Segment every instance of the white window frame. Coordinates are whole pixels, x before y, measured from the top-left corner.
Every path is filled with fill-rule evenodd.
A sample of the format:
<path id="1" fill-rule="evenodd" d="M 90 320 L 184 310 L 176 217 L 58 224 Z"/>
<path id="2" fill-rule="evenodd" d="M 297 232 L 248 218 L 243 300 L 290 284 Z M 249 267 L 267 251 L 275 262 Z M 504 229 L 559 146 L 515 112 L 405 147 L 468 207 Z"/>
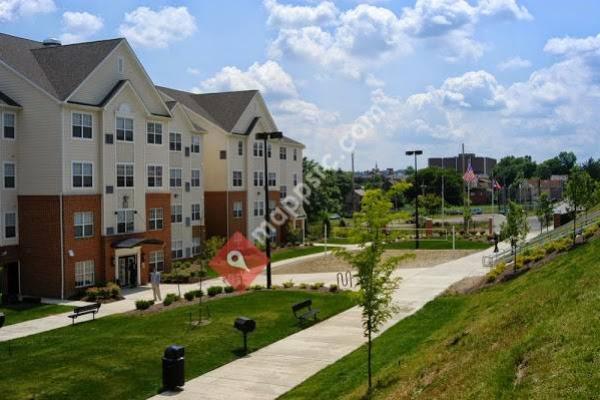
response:
<path id="1" fill-rule="evenodd" d="M 171 224 L 181 224 L 183 221 L 183 209 L 182 204 L 172 204 L 171 207 Z M 179 216 L 179 220 L 177 220 L 176 216 Z M 175 209 L 179 210 L 176 214 Z"/>
<path id="2" fill-rule="evenodd" d="M 17 115 L 15 112 L 7 111 L 3 111 L 0 120 L 0 124 L 2 128 L 2 138 L 8 140 L 15 140 L 17 136 Z M 5 136 L 5 132 L 6 122 L 5 121 L 6 115 L 11 115 L 13 118 L 13 137 L 7 137 Z"/>
<path id="3" fill-rule="evenodd" d="M 200 255 L 202 250 L 202 242 L 200 237 L 192 237 L 192 255 L 195 256 Z"/>
<path id="4" fill-rule="evenodd" d="M 202 217 L 201 203 L 194 203 L 190 205 L 191 211 L 191 221 L 193 222 L 197 222 L 201 221 Z"/>
<path id="5" fill-rule="evenodd" d="M 294 173 L 293 176 L 293 185 L 295 188 L 298 184 L 298 174 Z"/>
<path id="6" fill-rule="evenodd" d="M 293 161 L 297 161 L 298 157 L 297 158 L 297 154 L 298 156 L 297 151 L 299 149 L 293 148 Z"/>
<path id="7" fill-rule="evenodd" d="M 280 199 L 283 199 L 287 197 L 287 186 L 285 185 L 281 185 L 280 188 Z"/>
<path id="8" fill-rule="evenodd" d="M 242 187 L 243 185 L 243 172 L 239 170 L 236 170 L 232 171 L 232 186 L 235 187 Z M 236 175 L 239 175 L 239 177 L 236 177 Z"/>
<path id="9" fill-rule="evenodd" d="M 116 219 L 117 233 L 120 234 L 130 233 L 135 232 L 135 210 L 131 209 L 118 209 L 117 212 Z M 120 223 L 125 224 L 125 231 L 119 231 L 119 218 L 121 215 L 125 215 L 125 221 Z M 128 215 L 131 215 L 131 221 L 128 217 Z M 131 230 L 127 228 L 129 228 L 129 224 L 131 224 Z"/>
<path id="10" fill-rule="evenodd" d="M 255 141 L 254 143 L 253 141 L 253 156 L 256 158 L 260 158 L 264 157 L 264 143 L 259 141 Z"/>
<path id="11" fill-rule="evenodd" d="M 271 143 L 267 143 L 267 156 L 268 158 L 272 158 L 272 145 Z"/>
<path id="12" fill-rule="evenodd" d="M 115 119 L 115 139 L 117 142 L 130 143 L 134 143 L 135 139 L 135 121 L 133 118 L 129 117 L 121 116 L 117 116 Z M 118 136 L 118 122 L 121 118 L 124 122 L 124 129 L 123 127 L 124 134 L 123 139 L 119 139 Z M 127 120 L 129 120 L 132 122 L 131 133 L 131 140 L 126 140 L 127 136 L 126 133 L 130 129 L 126 129 L 125 125 Z"/>
<path id="13" fill-rule="evenodd" d="M 3 188 L 7 190 L 16 190 L 17 184 L 17 169 L 16 164 L 17 163 L 8 161 L 3 163 Z M 7 165 L 11 165 L 13 170 L 13 175 L 8 177 L 7 173 Z M 6 179 L 12 177 L 13 179 L 13 185 L 12 187 L 8 186 L 6 186 Z"/>
<path id="14" fill-rule="evenodd" d="M 254 201 L 254 216 L 257 217 L 263 217 L 264 215 L 264 208 L 265 206 L 264 201 L 260 200 L 258 201 Z"/>
<path id="15" fill-rule="evenodd" d="M 164 169 L 163 165 L 157 164 L 147 164 L 146 169 L 146 186 L 149 188 L 162 188 L 163 186 L 163 181 Z M 151 176 L 154 180 L 154 185 L 150 185 L 150 180 Z M 160 185 L 155 184 L 158 177 L 160 177 Z M 156 170 L 158 168 L 160 168 L 160 175 L 157 175 Z M 153 174 L 149 174 L 151 169 L 153 170 Z"/>
<path id="16" fill-rule="evenodd" d="M 264 185 L 264 172 L 262 171 L 254 171 L 253 176 L 253 183 L 254 187 L 263 187 Z"/>
<path id="17" fill-rule="evenodd" d="M 92 211 L 80 211 L 74 213 L 74 235 L 75 239 L 85 239 L 94 237 L 94 215 Z M 77 235 L 77 229 L 79 226 L 81 229 L 81 235 Z M 89 234 L 86 234 L 86 228 L 89 228 L 90 232 Z M 80 221 L 78 221 L 78 217 L 82 217 Z"/>
<path id="18" fill-rule="evenodd" d="M 95 265 L 94 260 L 86 260 L 84 261 L 79 261 L 75 263 L 75 287 L 80 288 L 93 286 L 95 283 Z"/>
<path id="19" fill-rule="evenodd" d="M 170 168 L 169 171 L 169 187 L 172 188 L 178 188 L 182 187 L 183 183 L 183 172 L 182 168 Z M 179 172 L 178 174 L 180 176 L 178 177 L 173 178 L 173 173 L 178 171 Z"/>
<path id="20" fill-rule="evenodd" d="M 115 168 L 116 184 L 116 188 L 135 188 L 135 163 L 121 162 L 116 164 Z M 119 185 L 119 167 L 123 167 L 124 175 L 124 185 Z M 131 179 L 131 185 L 128 186 L 127 179 L 130 175 Z M 127 174 L 128 167 L 130 167 L 131 174 Z"/>
<path id="21" fill-rule="evenodd" d="M 281 145 L 279 155 L 280 160 L 287 160 L 287 148 Z"/>
<path id="22" fill-rule="evenodd" d="M 234 201 L 233 204 L 233 218 L 239 219 L 243 218 L 243 202 L 241 201 Z"/>
<path id="23" fill-rule="evenodd" d="M 182 150 L 182 134 L 177 132 L 170 132 L 169 135 L 169 150 L 173 152 L 181 152 Z M 170 146 L 174 143 L 174 149 Z M 171 139 L 175 138 L 175 140 Z"/>
<path id="24" fill-rule="evenodd" d="M 71 138 L 75 140 L 82 140 L 89 141 L 94 139 L 93 124 L 93 114 L 79 111 L 71 111 Z M 90 125 L 89 125 L 91 137 L 83 137 L 83 131 L 84 127 L 89 127 L 84 124 L 84 116 L 89 116 L 90 120 Z M 77 126 L 81 127 L 81 136 L 75 136 L 72 129 Z M 79 125 L 76 125 L 74 119 L 76 115 L 79 115 L 81 121 Z"/>
<path id="25" fill-rule="evenodd" d="M 277 185 L 277 176 L 276 172 L 269 172 L 268 175 L 268 180 L 267 180 L 269 188 L 270 187 L 276 187 Z"/>
<path id="26" fill-rule="evenodd" d="M 3 233 L 3 237 L 8 240 L 17 238 L 18 236 L 18 216 L 16 211 L 10 211 L 4 213 L 4 218 L 3 222 L 4 228 Z M 7 222 L 7 219 L 8 215 L 14 215 L 14 236 L 8 236 L 7 233 L 7 229 L 9 226 Z"/>
<path id="27" fill-rule="evenodd" d="M 152 231 L 156 231 L 164 229 L 164 211 L 162 207 L 157 207 L 155 208 L 150 208 L 149 212 L 148 225 L 148 230 Z"/>
<path id="28" fill-rule="evenodd" d="M 183 241 L 181 240 L 172 241 L 171 251 L 172 253 L 172 259 L 175 260 L 179 259 L 183 259 L 184 254 L 183 253 Z"/>
<path id="29" fill-rule="evenodd" d="M 95 184 L 94 173 L 95 167 L 93 162 L 89 161 L 77 160 L 73 160 L 71 164 L 71 188 L 74 190 L 91 190 L 95 188 Z M 74 186 L 74 179 L 75 175 L 74 166 L 77 164 L 81 164 L 82 172 L 81 179 L 82 177 L 82 186 Z M 86 164 L 90 165 L 92 170 L 91 171 L 91 176 L 92 182 L 91 186 L 84 186 L 84 177 L 87 176 L 83 174 L 84 166 Z"/>
<path id="30" fill-rule="evenodd" d="M 161 122 L 153 121 L 146 121 L 146 143 L 150 145 L 161 146 L 164 144 L 163 137 L 163 125 Z M 156 127 L 160 125 L 160 133 L 156 133 Z M 160 136 L 160 143 L 156 143 L 156 138 Z M 153 137 L 153 142 L 149 141 L 150 137 Z M 149 130 L 152 125 L 152 132 Z"/>
<path id="31" fill-rule="evenodd" d="M 155 251 L 151 251 L 149 254 L 149 267 L 151 272 L 154 272 L 155 270 L 160 271 L 164 271 L 164 254 L 163 250 L 157 250 Z"/>
<path id="32" fill-rule="evenodd" d="M 243 156 L 244 150 L 244 142 L 241 140 L 239 140 L 237 144 L 237 152 L 238 156 Z"/>
<path id="33" fill-rule="evenodd" d="M 199 135 L 192 135 L 191 140 L 191 145 L 190 152 L 193 153 L 200 153 L 200 145 L 201 139 Z"/>
<path id="34" fill-rule="evenodd" d="M 191 187 L 195 187 L 197 188 L 201 186 L 201 170 L 199 169 L 192 169 L 191 172 Z M 193 176 L 196 174 L 197 174 L 197 176 Z"/>

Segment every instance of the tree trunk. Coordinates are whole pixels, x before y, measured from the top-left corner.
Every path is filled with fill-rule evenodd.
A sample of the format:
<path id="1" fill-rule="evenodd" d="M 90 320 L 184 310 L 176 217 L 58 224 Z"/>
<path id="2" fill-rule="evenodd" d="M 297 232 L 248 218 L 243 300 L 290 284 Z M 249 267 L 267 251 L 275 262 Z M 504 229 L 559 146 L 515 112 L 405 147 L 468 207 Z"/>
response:
<path id="1" fill-rule="evenodd" d="M 372 392 L 372 338 L 371 323 L 369 320 L 368 329 L 368 382 L 368 395 L 370 398 L 370 396 Z"/>
<path id="2" fill-rule="evenodd" d="M 574 213 L 574 217 L 573 222 L 574 220 L 573 227 L 573 245 L 577 244 L 576 243 L 576 225 L 577 213 L 577 209 L 576 207 Z"/>

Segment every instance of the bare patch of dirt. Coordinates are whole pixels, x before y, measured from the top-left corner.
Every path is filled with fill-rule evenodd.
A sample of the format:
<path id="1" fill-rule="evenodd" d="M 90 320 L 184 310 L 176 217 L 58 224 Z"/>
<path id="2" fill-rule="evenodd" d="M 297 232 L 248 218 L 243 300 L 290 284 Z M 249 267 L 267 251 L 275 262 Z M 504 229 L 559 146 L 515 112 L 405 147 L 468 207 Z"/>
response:
<path id="1" fill-rule="evenodd" d="M 408 254 L 415 254 L 415 258 L 408 258 L 400 261 L 397 268 L 421 268 L 432 267 L 436 265 L 456 259 L 464 257 L 477 251 L 475 250 L 389 250 L 385 252 L 384 257 L 389 257 L 400 256 Z M 344 261 L 330 254 L 319 257 L 287 264 L 273 269 L 273 274 L 290 274 L 305 273 L 336 272 L 350 270 L 351 266 Z"/>
<path id="2" fill-rule="evenodd" d="M 476 277 L 467 277 L 451 285 L 445 292 L 445 294 L 451 294 L 449 295 L 460 294 L 465 294 L 475 292 L 486 284 L 486 276 L 478 276 Z"/>

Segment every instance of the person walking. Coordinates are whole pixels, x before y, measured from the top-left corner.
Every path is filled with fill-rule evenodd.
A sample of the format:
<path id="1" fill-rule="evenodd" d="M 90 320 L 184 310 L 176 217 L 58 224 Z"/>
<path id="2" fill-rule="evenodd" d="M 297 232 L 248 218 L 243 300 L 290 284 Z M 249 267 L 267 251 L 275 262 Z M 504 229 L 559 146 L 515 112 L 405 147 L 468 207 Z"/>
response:
<path id="1" fill-rule="evenodd" d="M 151 279 L 151 284 L 153 292 L 154 301 L 162 301 L 162 299 L 160 289 L 161 273 L 157 270 L 155 269 L 151 274 L 150 281 Z"/>

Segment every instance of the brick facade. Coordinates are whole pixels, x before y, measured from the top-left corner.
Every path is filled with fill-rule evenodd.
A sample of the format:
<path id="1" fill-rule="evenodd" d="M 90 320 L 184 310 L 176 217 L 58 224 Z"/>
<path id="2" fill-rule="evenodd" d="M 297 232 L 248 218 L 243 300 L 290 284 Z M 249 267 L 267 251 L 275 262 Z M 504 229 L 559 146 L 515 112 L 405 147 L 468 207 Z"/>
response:
<path id="1" fill-rule="evenodd" d="M 229 222 L 229 237 L 238 230 L 245 235 L 247 230 L 247 220 L 248 210 L 246 210 L 247 204 L 247 195 L 246 191 L 227 192 L 223 191 L 221 192 L 205 192 L 204 204 L 205 208 L 205 214 L 206 236 L 210 237 L 214 236 L 227 237 L 228 233 L 227 225 Z M 233 204 L 237 201 L 241 201 L 244 207 L 241 218 L 233 218 Z"/>

